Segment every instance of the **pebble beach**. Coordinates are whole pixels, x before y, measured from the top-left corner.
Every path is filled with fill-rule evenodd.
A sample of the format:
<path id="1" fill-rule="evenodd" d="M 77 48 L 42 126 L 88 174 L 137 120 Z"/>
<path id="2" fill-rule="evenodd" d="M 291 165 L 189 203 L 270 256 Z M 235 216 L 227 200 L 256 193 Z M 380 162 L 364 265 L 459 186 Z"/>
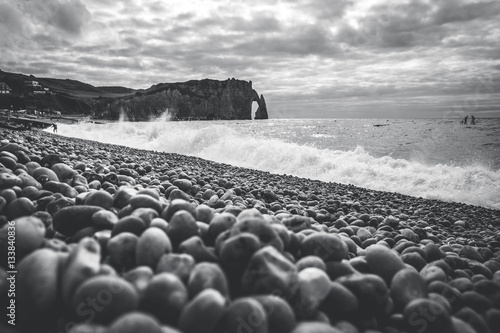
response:
<path id="1" fill-rule="evenodd" d="M 0 249 L 2 253 L 0 288 L 3 311 L 0 332 L 78 333 L 127 332 L 190 333 L 228 332 L 338 333 L 415 332 L 466 333 L 500 332 L 500 210 L 371 190 L 354 186 L 242 168 L 185 155 L 144 150 L 60 136 L 40 131 L 11 131 L 0 128 Z M 11 260 L 11 247 L 15 247 L 15 260 Z"/>

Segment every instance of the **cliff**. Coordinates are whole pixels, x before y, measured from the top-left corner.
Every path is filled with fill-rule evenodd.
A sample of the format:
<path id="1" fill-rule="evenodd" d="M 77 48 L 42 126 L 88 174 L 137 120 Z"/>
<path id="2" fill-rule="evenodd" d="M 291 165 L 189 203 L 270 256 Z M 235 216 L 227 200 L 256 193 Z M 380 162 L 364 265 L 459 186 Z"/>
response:
<path id="1" fill-rule="evenodd" d="M 0 109 L 5 108 L 23 109 L 54 110 L 59 111 L 63 114 L 83 114 L 92 116 L 99 119 L 112 119 L 116 120 L 123 116 L 132 121 L 146 121 L 159 116 L 167 112 L 173 120 L 249 119 L 268 119 L 267 107 L 263 96 L 258 94 L 252 87 L 252 82 L 233 79 L 222 81 L 207 79 L 175 83 L 162 83 L 154 85 L 147 89 L 136 90 L 123 87 L 97 87 L 75 80 L 47 78 L 37 78 L 32 75 L 27 75 L 4 72 L 0 70 L 0 82 L 4 82 L 12 89 L 10 94 L 0 94 Z M 258 110 L 252 118 L 252 105 L 254 101 L 259 105 Z M 27 82 L 38 82 L 36 87 L 27 85 Z"/>
<path id="2" fill-rule="evenodd" d="M 122 114 L 131 120 L 146 120 L 160 115 L 166 112 L 175 120 L 252 119 L 252 104 L 255 100 L 259 106 L 255 119 L 268 119 L 267 109 L 263 97 L 259 98 L 255 90 L 253 90 L 251 81 L 247 82 L 242 80 L 230 79 L 223 81 L 206 79 L 202 80 L 194 80 L 181 83 L 163 83 L 155 85 L 144 91 L 138 91 L 132 96 L 113 99 L 103 99 L 94 105 L 95 115 L 108 116 L 116 120 Z"/>

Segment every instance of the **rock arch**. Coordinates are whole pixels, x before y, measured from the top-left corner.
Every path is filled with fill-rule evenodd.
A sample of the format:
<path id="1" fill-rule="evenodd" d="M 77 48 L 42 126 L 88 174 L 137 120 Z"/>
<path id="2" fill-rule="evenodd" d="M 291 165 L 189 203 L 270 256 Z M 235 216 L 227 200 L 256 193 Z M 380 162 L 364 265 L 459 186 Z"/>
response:
<path id="1" fill-rule="evenodd" d="M 268 119 L 268 115 L 266 103 L 263 95 L 261 93 L 260 98 L 257 92 L 253 89 L 252 88 L 252 93 L 253 97 L 252 102 L 254 101 L 257 102 L 258 106 L 254 119 Z"/>

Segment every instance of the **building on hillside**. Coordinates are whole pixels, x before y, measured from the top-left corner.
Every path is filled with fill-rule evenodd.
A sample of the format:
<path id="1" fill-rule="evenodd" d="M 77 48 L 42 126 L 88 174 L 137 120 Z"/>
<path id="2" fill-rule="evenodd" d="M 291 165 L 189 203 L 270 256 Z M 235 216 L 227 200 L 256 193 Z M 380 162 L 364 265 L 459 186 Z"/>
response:
<path id="1" fill-rule="evenodd" d="M 45 88 L 37 81 L 30 80 L 26 81 L 25 82 L 25 87 L 34 92 L 35 93 L 43 93 L 47 92 L 43 89 Z"/>
<path id="2" fill-rule="evenodd" d="M 0 94 L 10 94 L 11 92 L 11 88 L 4 82 L 0 82 Z"/>

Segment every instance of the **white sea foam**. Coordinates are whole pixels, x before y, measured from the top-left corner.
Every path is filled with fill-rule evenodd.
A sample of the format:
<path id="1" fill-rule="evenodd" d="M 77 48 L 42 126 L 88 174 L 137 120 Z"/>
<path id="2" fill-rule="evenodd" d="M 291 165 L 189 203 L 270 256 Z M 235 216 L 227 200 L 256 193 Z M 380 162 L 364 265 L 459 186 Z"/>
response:
<path id="1" fill-rule="evenodd" d="M 234 129 L 236 125 L 202 122 L 169 122 L 162 121 L 147 123 L 118 123 L 101 125 L 85 124 L 59 126 L 59 134 L 144 149 L 191 155 L 237 166 L 314 179 L 354 185 L 375 190 L 394 192 L 426 198 L 461 202 L 493 208 L 500 209 L 500 171 L 495 171 L 480 165 L 455 166 L 446 164 L 426 165 L 414 160 L 399 159 L 388 156 L 374 157 L 361 146 L 347 150 L 321 149 L 273 138 L 268 138 L 255 134 L 243 134 Z"/>

